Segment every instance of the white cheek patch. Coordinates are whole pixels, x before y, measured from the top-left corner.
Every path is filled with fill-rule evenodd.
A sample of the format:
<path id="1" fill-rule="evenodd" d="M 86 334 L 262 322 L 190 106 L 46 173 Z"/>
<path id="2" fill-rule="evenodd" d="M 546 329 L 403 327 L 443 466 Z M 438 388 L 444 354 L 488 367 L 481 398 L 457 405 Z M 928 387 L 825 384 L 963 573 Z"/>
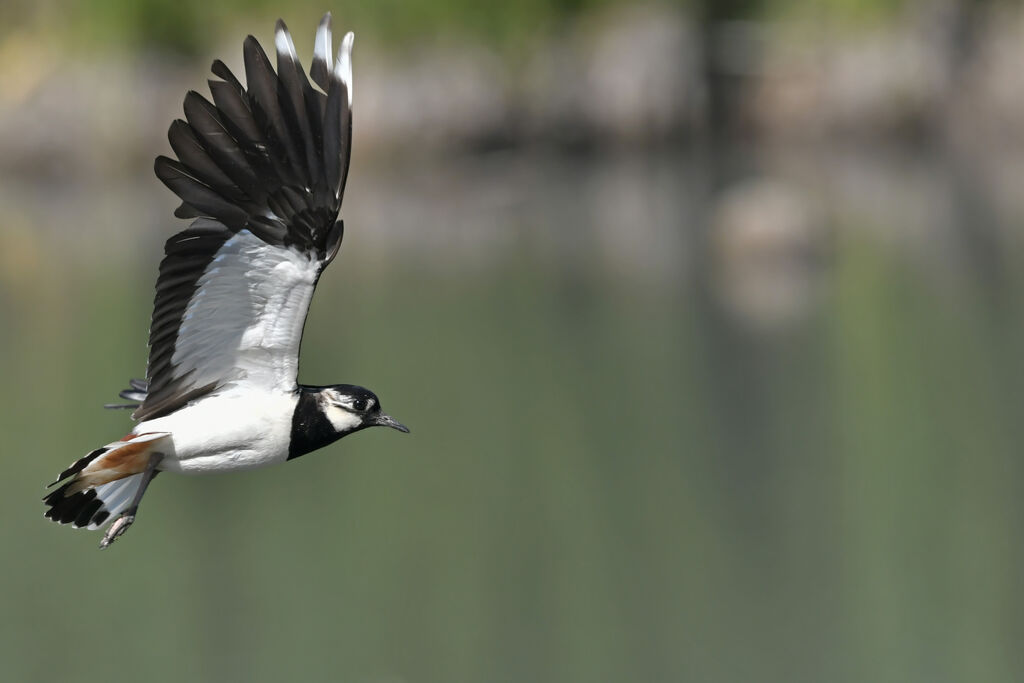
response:
<path id="1" fill-rule="evenodd" d="M 360 417 L 344 409 L 329 403 L 324 409 L 324 413 L 335 429 L 339 432 L 346 432 L 356 428 L 362 423 Z"/>

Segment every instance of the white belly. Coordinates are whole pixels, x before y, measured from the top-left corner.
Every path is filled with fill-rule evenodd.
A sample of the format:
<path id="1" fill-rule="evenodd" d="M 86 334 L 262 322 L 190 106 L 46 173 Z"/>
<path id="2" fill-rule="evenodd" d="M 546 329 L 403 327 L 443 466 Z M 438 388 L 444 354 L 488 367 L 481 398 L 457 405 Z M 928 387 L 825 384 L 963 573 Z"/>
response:
<path id="1" fill-rule="evenodd" d="M 292 417 L 296 401 L 295 395 L 269 392 L 254 394 L 250 391 L 235 388 L 209 395 L 170 415 L 138 423 L 132 433 L 167 432 L 171 434 L 169 446 L 160 448 L 164 457 L 157 469 L 190 474 L 249 469 L 287 460 Z"/>

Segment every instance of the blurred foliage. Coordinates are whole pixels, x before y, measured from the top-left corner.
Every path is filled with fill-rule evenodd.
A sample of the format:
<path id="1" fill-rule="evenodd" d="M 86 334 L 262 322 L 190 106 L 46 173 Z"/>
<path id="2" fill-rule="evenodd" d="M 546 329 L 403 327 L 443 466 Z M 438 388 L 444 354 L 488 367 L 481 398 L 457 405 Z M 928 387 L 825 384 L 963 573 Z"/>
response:
<path id="1" fill-rule="evenodd" d="M 825 17 L 840 24 L 874 23 L 891 18 L 911 4 L 910 0 L 826 0 L 810 3 L 799 0 L 764 0 L 757 3 L 762 6 L 763 14 L 766 18 Z"/>
<path id="2" fill-rule="evenodd" d="M 530 37 L 557 29 L 571 19 L 611 6 L 637 4 L 629 0 L 520 0 L 516 2 L 483 3 L 472 0 L 364 0 L 338 3 L 321 0 L 294 0 L 284 5 L 278 0 L 97 0 L 89 2 L 33 2 L 29 0 L 7 0 L 0 8 L 0 36 L 26 28 L 50 34 L 55 31 L 60 40 L 85 49 L 150 49 L 190 55 L 205 54 L 215 42 L 243 24 L 250 30 L 268 24 L 280 16 L 300 35 L 299 27 L 315 22 L 324 11 L 331 10 L 339 27 L 354 27 L 373 34 L 376 40 L 396 46 L 414 44 L 452 33 L 500 45 L 530 41 Z M 719 16 L 775 18 L 798 16 L 829 16 L 847 22 L 891 16 L 907 5 L 905 0 L 821 0 L 812 4 L 790 0 L 734 0 L 725 3 L 700 0 L 659 0 Z"/>
<path id="3" fill-rule="evenodd" d="M 357 27 L 362 31 L 372 32 L 378 41 L 394 44 L 418 43 L 440 34 L 461 34 L 499 43 L 521 40 L 532 34 L 558 25 L 576 14 L 615 4 L 627 4 L 622 0 L 523 0 L 516 2 L 482 3 L 471 0 L 385 0 L 336 3 L 319 0 L 294 0 L 284 5 L 277 0 L 223 0 L 213 3 L 202 0 L 98 0 L 64 5 L 60 3 L 35 3 L 24 0 L 12 0 L 0 8 L 0 17 L 6 18 L 0 31 L 9 32 L 25 25 L 49 31 L 54 28 L 76 44 L 93 49 L 103 47 L 134 50 L 145 48 L 195 55 L 205 53 L 216 40 L 243 23 L 248 27 L 261 26 L 279 17 L 284 19 L 297 34 L 299 27 L 318 20 L 324 11 L 332 11 L 337 27 Z"/>

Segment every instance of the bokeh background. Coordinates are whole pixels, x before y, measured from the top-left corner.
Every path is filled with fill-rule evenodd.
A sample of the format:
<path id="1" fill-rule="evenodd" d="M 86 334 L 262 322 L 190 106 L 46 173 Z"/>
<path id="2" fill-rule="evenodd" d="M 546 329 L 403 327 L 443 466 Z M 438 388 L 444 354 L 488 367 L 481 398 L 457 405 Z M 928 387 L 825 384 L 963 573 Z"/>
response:
<path id="1" fill-rule="evenodd" d="M 634 3 L 623 0 L 392 0 L 375 2 L 142 0 L 5 0 L 0 7 L 0 424 L 4 473 L 0 511 L 0 679 L 7 681 L 335 681 L 404 683 L 622 681 L 1024 681 L 1022 442 L 1024 434 L 1024 12 L 1018 3 L 980 0 L 700 0 Z M 333 9 L 336 32 L 355 30 L 355 155 L 343 211 L 348 228 L 343 252 L 322 281 L 307 324 L 300 380 L 367 384 L 413 433 L 364 432 L 287 466 L 209 479 L 162 476 L 148 493 L 131 533 L 105 553 L 97 535 L 44 522 L 41 487 L 72 460 L 128 431 L 128 414 L 100 408 L 145 367 L 147 325 L 161 244 L 185 224 L 170 217 L 176 203 L 150 170 L 187 88 L 201 89 L 214 56 L 239 68 L 244 34 L 272 45 L 273 20 L 284 17 L 307 64 L 317 20 Z"/>

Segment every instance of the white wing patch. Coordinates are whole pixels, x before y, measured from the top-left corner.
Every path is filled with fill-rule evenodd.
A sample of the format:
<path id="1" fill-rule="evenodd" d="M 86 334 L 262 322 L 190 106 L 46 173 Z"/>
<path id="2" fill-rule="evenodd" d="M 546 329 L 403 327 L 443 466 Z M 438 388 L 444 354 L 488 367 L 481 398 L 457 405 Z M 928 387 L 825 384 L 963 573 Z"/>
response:
<path id="1" fill-rule="evenodd" d="M 299 345 L 318 270 L 318 264 L 313 258 L 287 248 L 269 245 L 244 229 L 225 242 L 198 281 L 196 292 L 187 307 L 179 330 L 172 359 L 173 375 L 194 387 L 246 382 L 287 391 L 294 390 L 297 377 Z"/>
<path id="2" fill-rule="evenodd" d="M 314 49 L 315 58 L 323 61 L 325 69 L 328 73 L 332 71 L 331 30 L 330 17 L 329 11 L 325 16 L 318 28 L 315 38 Z"/>
<path id="3" fill-rule="evenodd" d="M 348 32 L 344 37 L 339 46 L 337 64 L 335 67 L 335 74 L 346 86 L 349 108 L 353 103 L 352 51 L 354 40 L 354 33 Z"/>

